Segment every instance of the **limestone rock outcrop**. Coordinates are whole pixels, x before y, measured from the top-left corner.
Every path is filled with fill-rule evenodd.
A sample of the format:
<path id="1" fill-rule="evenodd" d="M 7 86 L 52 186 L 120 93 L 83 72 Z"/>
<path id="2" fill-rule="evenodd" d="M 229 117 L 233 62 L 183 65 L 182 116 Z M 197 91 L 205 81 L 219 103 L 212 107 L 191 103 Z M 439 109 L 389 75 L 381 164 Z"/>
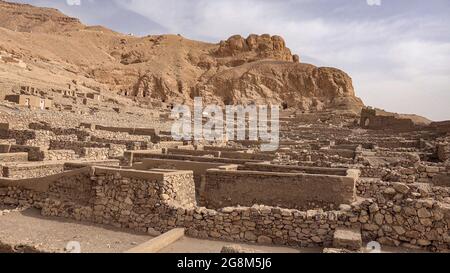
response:
<path id="1" fill-rule="evenodd" d="M 87 88 L 115 93 L 141 101 L 191 104 L 195 96 L 202 96 L 206 102 L 215 102 L 220 104 L 237 103 L 243 104 L 260 103 L 283 104 L 288 107 L 294 107 L 304 111 L 325 110 L 349 110 L 357 114 L 363 106 L 362 101 L 355 96 L 351 78 L 344 72 L 333 68 L 319 68 L 312 65 L 301 63 L 299 55 L 293 55 L 282 37 L 267 34 L 259 35 L 253 34 L 245 38 L 237 34 L 217 44 L 189 40 L 179 35 L 158 35 L 142 37 L 121 34 L 99 26 L 93 27 L 85 26 L 77 19 L 68 17 L 56 10 L 0 1 L 0 53 L 17 56 L 18 60 L 24 64 L 21 71 L 13 72 L 10 67 L 5 67 L 4 71 L 12 71 L 9 79 L 7 72 L 3 76 L 5 81 L 27 82 L 39 86 L 48 86 L 59 88 L 65 88 L 74 81 Z M 8 66 L 1 62 L 0 66 Z"/>
<path id="2" fill-rule="evenodd" d="M 293 57 L 290 50 L 286 46 L 286 44 L 283 38 L 279 36 L 272 36 L 268 34 L 258 35 L 252 34 L 245 39 L 239 35 L 232 36 L 228 40 L 220 42 L 217 52 L 217 56 L 222 57 L 228 57 L 233 56 L 233 57 L 245 55 L 245 57 L 250 58 L 252 57 L 256 59 L 267 59 L 267 58 L 286 61 L 292 61 Z"/>

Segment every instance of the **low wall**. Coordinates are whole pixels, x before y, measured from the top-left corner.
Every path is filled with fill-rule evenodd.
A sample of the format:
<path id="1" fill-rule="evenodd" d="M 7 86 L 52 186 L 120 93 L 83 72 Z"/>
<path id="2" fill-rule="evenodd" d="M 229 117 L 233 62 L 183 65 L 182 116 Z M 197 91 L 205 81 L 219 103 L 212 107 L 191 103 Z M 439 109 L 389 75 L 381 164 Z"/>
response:
<path id="1" fill-rule="evenodd" d="M 28 153 L 28 160 L 31 161 L 40 161 L 43 159 L 43 155 L 40 147 L 27 146 L 23 145 L 0 145 L 0 153 Z"/>
<path id="2" fill-rule="evenodd" d="M 83 148 L 109 148 L 111 144 L 92 142 L 72 141 L 56 141 L 52 140 L 50 143 L 50 150 L 71 150 L 75 151 L 76 154 L 81 155 L 83 151 Z"/>
<path id="3" fill-rule="evenodd" d="M 137 162 L 141 161 L 146 158 L 160 159 L 177 160 L 182 160 L 198 162 L 210 162 L 228 164 L 244 164 L 250 162 L 257 163 L 262 161 L 254 160 L 248 160 L 228 158 L 221 158 L 209 157 L 195 156 L 175 154 L 162 154 L 158 151 L 137 151 L 131 152 L 129 151 L 125 152 L 125 161 L 130 162 L 131 158 L 131 154 L 133 158 L 132 161 Z"/>
<path id="4" fill-rule="evenodd" d="M 177 149 L 170 148 L 168 149 L 167 150 L 167 154 L 182 155 L 199 156 L 203 156 L 220 157 L 220 151 L 209 151 L 197 150 Z"/>
<path id="5" fill-rule="evenodd" d="M 223 169 L 232 170 L 232 169 L 237 170 L 237 165 L 228 165 L 226 166 L 222 163 L 200 162 L 184 161 L 178 160 L 156 159 L 143 159 L 141 163 L 133 164 L 133 169 L 142 170 L 157 169 L 188 170 L 193 171 L 196 193 L 196 197 L 203 196 L 204 187 L 205 183 L 205 176 L 208 169 L 218 168 L 222 167 Z"/>
<path id="6" fill-rule="evenodd" d="M 4 154 L 0 154 L 0 163 L 5 162 L 5 163 L 9 162 L 13 162 L 28 161 L 28 153 L 2 153 Z"/>
<path id="7" fill-rule="evenodd" d="M 64 171 L 64 162 L 51 162 L 39 163 L 35 163 L 17 164 L 15 163 L 1 166 L 3 170 L 2 172 L 4 177 L 19 179 L 30 178 L 43 177 L 54 174 L 60 173 Z"/>
<path id="8" fill-rule="evenodd" d="M 356 178 L 352 177 L 324 175 L 314 175 L 298 173 L 278 173 L 246 171 L 230 171 L 216 170 L 212 169 L 207 171 L 206 176 L 206 183 L 204 193 L 205 202 L 208 208 L 220 208 L 240 205 L 241 206 L 251 206 L 255 204 L 260 204 L 290 208 L 307 209 L 311 207 L 329 207 L 333 205 L 337 207 L 341 204 L 351 204 L 355 199 L 355 182 Z"/>
<path id="9" fill-rule="evenodd" d="M 264 172 L 281 172 L 294 173 L 296 172 L 310 174 L 320 174 L 331 175 L 346 176 L 349 169 L 341 168 L 328 168 L 312 167 L 296 166 L 278 165 L 272 164 L 250 163 L 246 163 L 246 164 L 239 166 L 239 170 L 261 171 Z"/>
<path id="10" fill-rule="evenodd" d="M 220 157 L 225 158 L 242 159 L 267 161 L 271 161 L 275 159 L 277 157 L 273 154 L 263 153 L 251 153 L 233 152 L 221 151 L 220 153 Z"/>
<path id="11" fill-rule="evenodd" d="M 62 161 L 70 160 L 74 160 L 79 158 L 79 156 L 72 150 L 48 150 L 46 151 L 42 151 L 43 158 L 41 159 L 44 161 L 53 161 L 64 160 Z"/>
<path id="12" fill-rule="evenodd" d="M 441 190 L 431 188 L 436 200 L 424 199 L 420 195 L 420 189 L 405 188 L 405 184 L 389 185 L 382 191 L 374 191 L 375 195 L 371 198 L 353 204 L 341 210 L 324 211 L 320 210 L 303 211 L 256 205 L 249 207 L 232 207 L 214 210 L 194 206 L 192 173 L 187 172 L 161 173 L 154 173 L 103 168 L 86 168 L 53 176 L 49 178 L 14 181 L 0 178 L 0 204 L 17 205 L 29 205 L 41 209 L 43 215 L 57 216 L 105 224 L 121 228 L 127 228 L 144 232 L 151 228 L 163 232 L 179 227 L 184 227 L 188 236 L 237 242 L 283 245 L 298 247 L 331 247 L 335 228 L 342 227 L 361 229 L 364 241 L 378 240 L 382 245 L 421 248 L 431 251 L 448 251 L 450 247 L 450 239 L 448 227 L 450 223 L 450 204 L 437 201 Z"/>
<path id="13" fill-rule="evenodd" d="M 92 148 L 84 147 L 81 149 L 80 156 L 89 159 L 97 160 L 101 160 L 108 159 L 109 157 L 109 148 Z"/>
<path id="14" fill-rule="evenodd" d="M 444 161 L 446 161 L 450 159 L 450 143 L 442 143 L 437 145 L 437 153 L 439 160 Z"/>
<path id="15" fill-rule="evenodd" d="M 168 149 L 167 154 L 181 155 L 200 156 L 209 156 L 219 158 L 225 158 L 245 160 L 259 160 L 270 161 L 276 158 L 276 156 L 272 154 L 258 153 L 254 153 L 234 152 L 230 151 L 212 150 L 199 150 L 177 149 Z"/>
<path id="16" fill-rule="evenodd" d="M 66 171 L 80 169 L 88 167 L 95 167 L 93 166 L 103 167 L 116 168 L 120 169 L 120 161 L 115 159 L 107 159 L 109 160 L 104 160 L 84 161 L 75 161 L 67 162 L 64 164 L 64 168 Z"/>

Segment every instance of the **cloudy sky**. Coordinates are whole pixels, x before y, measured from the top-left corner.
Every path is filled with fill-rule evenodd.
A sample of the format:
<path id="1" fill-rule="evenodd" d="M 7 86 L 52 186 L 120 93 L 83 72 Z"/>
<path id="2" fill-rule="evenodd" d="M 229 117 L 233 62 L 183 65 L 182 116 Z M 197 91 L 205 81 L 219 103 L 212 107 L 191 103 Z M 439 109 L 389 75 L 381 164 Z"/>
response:
<path id="1" fill-rule="evenodd" d="M 446 0 L 242 0 L 21 0 L 15 1 L 57 8 L 69 15 L 80 18 L 87 25 L 104 25 L 117 31 L 139 35 L 172 33 L 195 39 L 217 42 L 235 34 L 247 35 L 251 33 L 267 33 L 282 35 L 290 48 L 301 56 L 302 61 L 320 66 L 330 66 L 342 69 L 352 76 L 357 94 L 366 104 L 396 112 L 420 114 L 435 120 L 450 119 L 450 15 L 450 1 Z"/>

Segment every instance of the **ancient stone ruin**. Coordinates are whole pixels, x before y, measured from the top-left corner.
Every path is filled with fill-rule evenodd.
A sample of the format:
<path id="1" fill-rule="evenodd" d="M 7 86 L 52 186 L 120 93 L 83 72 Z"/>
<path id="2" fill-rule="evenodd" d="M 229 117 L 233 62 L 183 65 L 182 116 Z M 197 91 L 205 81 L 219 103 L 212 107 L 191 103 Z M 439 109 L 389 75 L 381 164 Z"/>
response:
<path id="1" fill-rule="evenodd" d="M 292 54 L 281 37 L 268 35 L 234 36 L 216 44 L 191 41 L 177 35 L 137 37 L 120 34 L 101 28 L 84 26 L 76 19 L 67 17 L 57 11 L 0 1 L 0 15 L 10 20 L 0 24 L 0 53 L 22 60 L 26 68 L 2 61 L 0 66 L 12 74 L 0 79 L 0 232 L 0 252 L 69 252 L 70 248 L 60 243 L 81 239 L 82 250 L 94 252 L 183 252 L 186 243 L 195 251 L 234 253 L 291 252 L 305 251 L 334 253 L 371 252 L 366 246 L 380 245 L 385 252 L 450 252 L 450 122 L 430 122 L 418 116 L 401 115 L 366 107 L 355 94 L 350 76 L 338 69 L 317 67 L 302 63 L 300 56 Z M 170 112 L 176 103 L 184 102 L 189 108 L 197 96 L 203 97 L 207 103 L 253 105 L 280 105 L 280 143 L 275 151 L 263 151 L 263 140 L 198 141 L 174 139 L 171 129 L 174 119 Z M 43 32 L 54 39 L 47 46 L 52 54 L 33 51 Z M 72 45 L 77 54 L 56 51 L 64 44 Z M 20 42 L 26 36 L 30 44 Z M 44 227 L 40 232 L 30 229 Z"/>

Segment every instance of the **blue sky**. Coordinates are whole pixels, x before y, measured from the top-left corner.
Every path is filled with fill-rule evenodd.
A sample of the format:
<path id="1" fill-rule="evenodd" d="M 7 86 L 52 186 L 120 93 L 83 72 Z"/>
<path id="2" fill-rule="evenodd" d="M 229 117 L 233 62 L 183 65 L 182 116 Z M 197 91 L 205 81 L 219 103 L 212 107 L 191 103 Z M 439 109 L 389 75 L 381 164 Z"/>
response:
<path id="1" fill-rule="evenodd" d="M 87 25 L 104 25 L 117 31 L 139 35 L 174 33 L 179 34 L 189 38 L 213 42 L 217 42 L 235 34 L 247 35 L 251 33 L 269 33 L 283 36 L 294 53 L 298 53 L 303 61 L 317 65 L 337 67 L 349 73 L 353 79 L 356 91 L 366 104 L 396 112 L 420 114 L 435 120 L 450 119 L 450 11 L 450 1 L 445 0 L 241 0 L 20 0 L 20 2 L 41 6 L 55 7 L 67 14 L 81 19 Z"/>

